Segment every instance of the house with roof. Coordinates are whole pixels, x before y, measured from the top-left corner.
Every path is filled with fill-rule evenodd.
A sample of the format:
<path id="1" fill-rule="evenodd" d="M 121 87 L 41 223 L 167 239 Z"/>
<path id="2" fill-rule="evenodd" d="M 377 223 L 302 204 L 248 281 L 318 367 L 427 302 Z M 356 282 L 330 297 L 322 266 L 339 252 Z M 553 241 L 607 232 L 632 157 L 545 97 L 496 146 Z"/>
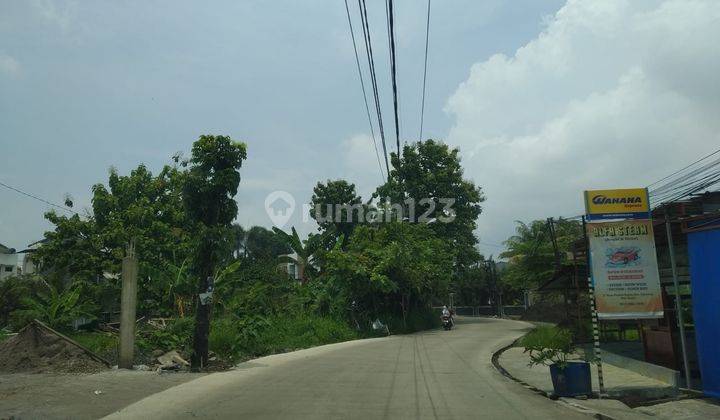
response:
<path id="1" fill-rule="evenodd" d="M 38 272 L 38 263 L 37 259 L 34 255 L 34 252 L 45 243 L 48 239 L 43 239 L 30 244 L 29 244 L 27 248 L 23 250 L 18 252 L 24 254 L 22 266 L 22 274 L 32 274 Z"/>
<path id="2" fill-rule="evenodd" d="M 10 248 L 0 243 L 0 281 L 2 281 L 9 277 L 14 276 L 18 274 L 18 255 L 14 248 Z"/>

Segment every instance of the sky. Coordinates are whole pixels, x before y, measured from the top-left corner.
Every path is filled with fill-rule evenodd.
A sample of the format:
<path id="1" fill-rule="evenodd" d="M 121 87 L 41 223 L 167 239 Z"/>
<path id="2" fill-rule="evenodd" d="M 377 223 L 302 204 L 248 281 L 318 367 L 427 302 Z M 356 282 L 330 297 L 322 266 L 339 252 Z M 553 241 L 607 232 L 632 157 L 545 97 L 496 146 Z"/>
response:
<path id="1" fill-rule="evenodd" d="M 342 1 L 216 1 L 209 4 L 187 1 L 0 1 L 0 181 L 57 204 L 69 193 L 81 214 L 90 206 L 92 184 L 106 181 L 110 166 L 125 174 L 142 162 L 156 172 L 178 152 L 188 155 L 192 142 L 202 134 L 222 134 L 247 143 L 248 153 L 237 198 L 239 224 L 271 226 L 264 200 L 272 191 L 288 191 L 299 205 L 289 223 L 306 235 L 317 227 L 301 220 L 300 205 L 309 201 L 317 181 L 348 179 L 366 199 L 382 181 L 365 112 L 344 5 Z M 581 214 L 583 189 L 645 186 L 719 147 L 720 139 L 720 4 L 713 0 L 639 0 L 571 1 L 434 0 L 431 7 L 427 89 L 423 138 L 436 138 L 460 149 L 465 175 L 483 189 L 486 198 L 476 231 L 483 254 L 498 254 L 517 221 Z M 418 141 L 427 5 L 420 1 L 398 0 L 395 5 L 401 141 Z M 0 243 L 19 249 L 39 239 L 50 226 L 42 217 L 50 206 L 0 186 Z M 368 4 L 385 126 L 393 126 L 384 2 L 372 0 Z M 349 1 L 354 25 L 360 28 L 356 2 Z"/>

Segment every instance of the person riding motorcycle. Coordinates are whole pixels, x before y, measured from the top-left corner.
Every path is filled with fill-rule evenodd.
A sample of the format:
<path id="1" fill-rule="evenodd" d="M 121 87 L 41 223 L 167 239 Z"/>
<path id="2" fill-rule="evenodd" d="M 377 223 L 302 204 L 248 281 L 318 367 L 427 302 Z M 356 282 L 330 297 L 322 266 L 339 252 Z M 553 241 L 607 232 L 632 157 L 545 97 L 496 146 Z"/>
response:
<path id="1" fill-rule="evenodd" d="M 454 320 L 451 312 L 445 304 L 442 309 L 442 316 L 443 318 L 448 317 L 450 320 L 451 325 L 454 326 Z"/>

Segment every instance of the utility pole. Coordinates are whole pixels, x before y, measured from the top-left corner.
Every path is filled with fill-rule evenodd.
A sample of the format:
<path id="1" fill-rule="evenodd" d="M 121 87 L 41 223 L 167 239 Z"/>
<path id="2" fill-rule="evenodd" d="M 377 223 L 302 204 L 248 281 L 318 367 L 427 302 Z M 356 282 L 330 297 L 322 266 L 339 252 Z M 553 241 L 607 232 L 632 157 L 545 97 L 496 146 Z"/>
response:
<path id="1" fill-rule="evenodd" d="M 134 349 L 136 318 L 137 288 L 137 284 L 138 262 L 135 253 L 134 243 L 131 240 L 126 249 L 126 255 L 122 261 L 122 281 L 121 304 L 120 334 L 119 349 L 119 359 L 118 368 L 132 369 L 134 360 Z"/>
<path id="2" fill-rule="evenodd" d="M 684 317 L 682 311 L 678 277 L 671 226 L 669 214 L 669 208 L 665 205 L 665 222 L 669 253 L 674 287 L 676 318 L 679 328 L 681 348 L 686 384 L 686 388 L 691 389 L 691 379 L 688 360 L 686 342 L 684 323 Z"/>

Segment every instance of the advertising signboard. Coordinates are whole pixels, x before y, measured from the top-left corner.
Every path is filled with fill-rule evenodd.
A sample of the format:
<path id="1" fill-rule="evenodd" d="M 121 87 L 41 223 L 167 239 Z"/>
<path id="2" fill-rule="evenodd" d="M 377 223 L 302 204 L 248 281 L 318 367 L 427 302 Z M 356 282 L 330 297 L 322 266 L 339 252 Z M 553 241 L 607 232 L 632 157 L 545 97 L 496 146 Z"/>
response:
<path id="1" fill-rule="evenodd" d="M 650 209 L 648 191 L 646 188 L 634 188 L 632 189 L 594 190 L 585 191 L 584 194 L 587 218 L 590 220 L 609 219 L 650 219 Z"/>
<path id="2" fill-rule="evenodd" d="M 651 220 L 627 220 L 611 222 L 596 222 L 587 224 L 587 232 L 589 240 L 594 287 L 598 317 L 602 319 L 626 319 L 663 318 L 663 306 L 652 224 Z"/>

